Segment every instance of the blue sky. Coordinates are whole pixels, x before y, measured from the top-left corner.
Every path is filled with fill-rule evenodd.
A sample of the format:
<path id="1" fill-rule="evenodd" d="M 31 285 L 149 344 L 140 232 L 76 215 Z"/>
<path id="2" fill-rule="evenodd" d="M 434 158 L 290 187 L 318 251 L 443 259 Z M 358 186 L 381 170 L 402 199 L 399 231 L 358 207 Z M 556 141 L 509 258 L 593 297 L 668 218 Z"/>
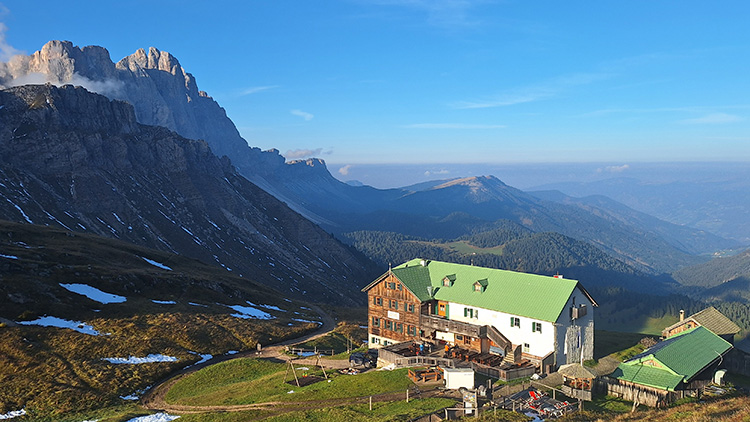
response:
<path id="1" fill-rule="evenodd" d="M 614 166 L 663 161 L 750 161 L 750 32 L 747 28 L 750 4 L 743 1 L 596 1 L 345 0 L 335 1 L 50 1 L 0 0 L 1 55 L 16 51 L 32 53 L 50 39 L 66 39 L 80 46 L 94 44 L 106 47 L 114 61 L 150 45 L 174 54 L 204 89 L 224 107 L 250 145 L 278 149 L 288 158 L 321 157 L 329 163 L 332 173 L 342 177 L 362 164 L 389 163 L 463 163 L 609 162 Z"/>

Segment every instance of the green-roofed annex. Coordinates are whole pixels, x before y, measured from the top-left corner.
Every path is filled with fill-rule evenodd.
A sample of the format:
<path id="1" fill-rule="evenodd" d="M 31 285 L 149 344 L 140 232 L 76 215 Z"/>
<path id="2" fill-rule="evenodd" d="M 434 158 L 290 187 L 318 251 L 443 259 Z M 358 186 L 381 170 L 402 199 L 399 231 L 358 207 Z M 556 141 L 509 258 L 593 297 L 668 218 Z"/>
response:
<path id="1" fill-rule="evenodd" d="M 688 384 L 704 370 L 723 356 L 732 348 L 731 344 L 704 327 L 699 326 L 680 333 L 660 342 L 629 360 L 619 365 L 617 369 L 612 373 L 611 377 L 625 381 L 670 391 L 674 391 L 681 383 Z"/>

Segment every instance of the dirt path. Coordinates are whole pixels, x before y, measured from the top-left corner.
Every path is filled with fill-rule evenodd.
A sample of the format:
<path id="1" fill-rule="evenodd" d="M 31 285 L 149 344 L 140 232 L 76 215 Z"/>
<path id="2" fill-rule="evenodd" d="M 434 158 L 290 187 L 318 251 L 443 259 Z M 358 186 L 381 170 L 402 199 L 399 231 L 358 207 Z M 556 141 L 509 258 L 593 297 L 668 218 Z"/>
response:
<path id="1" fill-rule="evenodd" d="M 317 306 L 309 305 L 322 317 L 322 324 L 318 330 L 304 336 L 262 347 L 261 352 L 247 351 L 231 355 L 217 356 L 203 363 L 184 368 L 175 374 L 159 382 L 143 395 L 140 402 L 142 406 L 148 409 L 187 413 L 214 411 L 226 411 L 230 408 L 236 411 L 271 407 L 281 405 L 292 405 L 292 403 L 284 402 L 277 402 L 236 406 L 188 406 L 170 405 L 164 400 L 167 393 L 175 383 L 184 377 L 205 367 L 236 358 L 254 357 L 286 361 L 290 358 L 283 353 L 286 346 L 304 342 L 324 336 L 335 329 L 336 324 L 333 318 Z M 324 367 L 333 369 L 346 368 L 350 366 L 347 360 L 324 360 Z M 315 365 L 315 359 L 297 359 L 294 363 L 310 365 Z"/>

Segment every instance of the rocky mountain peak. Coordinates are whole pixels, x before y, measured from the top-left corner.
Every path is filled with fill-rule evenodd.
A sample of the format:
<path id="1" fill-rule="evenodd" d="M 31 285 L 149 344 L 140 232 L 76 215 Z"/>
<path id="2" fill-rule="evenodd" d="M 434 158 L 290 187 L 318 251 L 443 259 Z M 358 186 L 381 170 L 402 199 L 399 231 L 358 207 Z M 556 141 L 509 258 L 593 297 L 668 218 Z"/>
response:
<path id="1" fill-rule="evenodd" d="M 124 58 L 117 63 L 116 67 L 120 69 L 126 69 L 132 72 L 137 72 L 142 69 L 155 70 L 166 72 L 174 76 L 179 76 L 183 77 L 187 74 L 182 67 L 179 62 L 174 56 L 167 52 L 163 52 L 154 47 L 149 47 L 148 54 L 144 48 L 139 49 L 131 55 Z"/>

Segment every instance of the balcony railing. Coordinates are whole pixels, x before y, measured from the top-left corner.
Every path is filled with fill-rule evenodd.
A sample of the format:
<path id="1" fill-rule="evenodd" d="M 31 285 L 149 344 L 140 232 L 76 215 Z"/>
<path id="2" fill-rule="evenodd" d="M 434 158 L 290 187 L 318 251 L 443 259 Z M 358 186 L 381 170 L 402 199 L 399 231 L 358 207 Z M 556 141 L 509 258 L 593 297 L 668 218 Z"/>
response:
<path id="1" fill-rule="evenodd" d="M 457 321 L 453 321 L 442 317 L 422 314 L 420 317 L 420 324 L 422 329 L 427 330 L 429 329 L 465 335 L 476 338 L 482 337 L 483 331 L 483 326 Z"/>

